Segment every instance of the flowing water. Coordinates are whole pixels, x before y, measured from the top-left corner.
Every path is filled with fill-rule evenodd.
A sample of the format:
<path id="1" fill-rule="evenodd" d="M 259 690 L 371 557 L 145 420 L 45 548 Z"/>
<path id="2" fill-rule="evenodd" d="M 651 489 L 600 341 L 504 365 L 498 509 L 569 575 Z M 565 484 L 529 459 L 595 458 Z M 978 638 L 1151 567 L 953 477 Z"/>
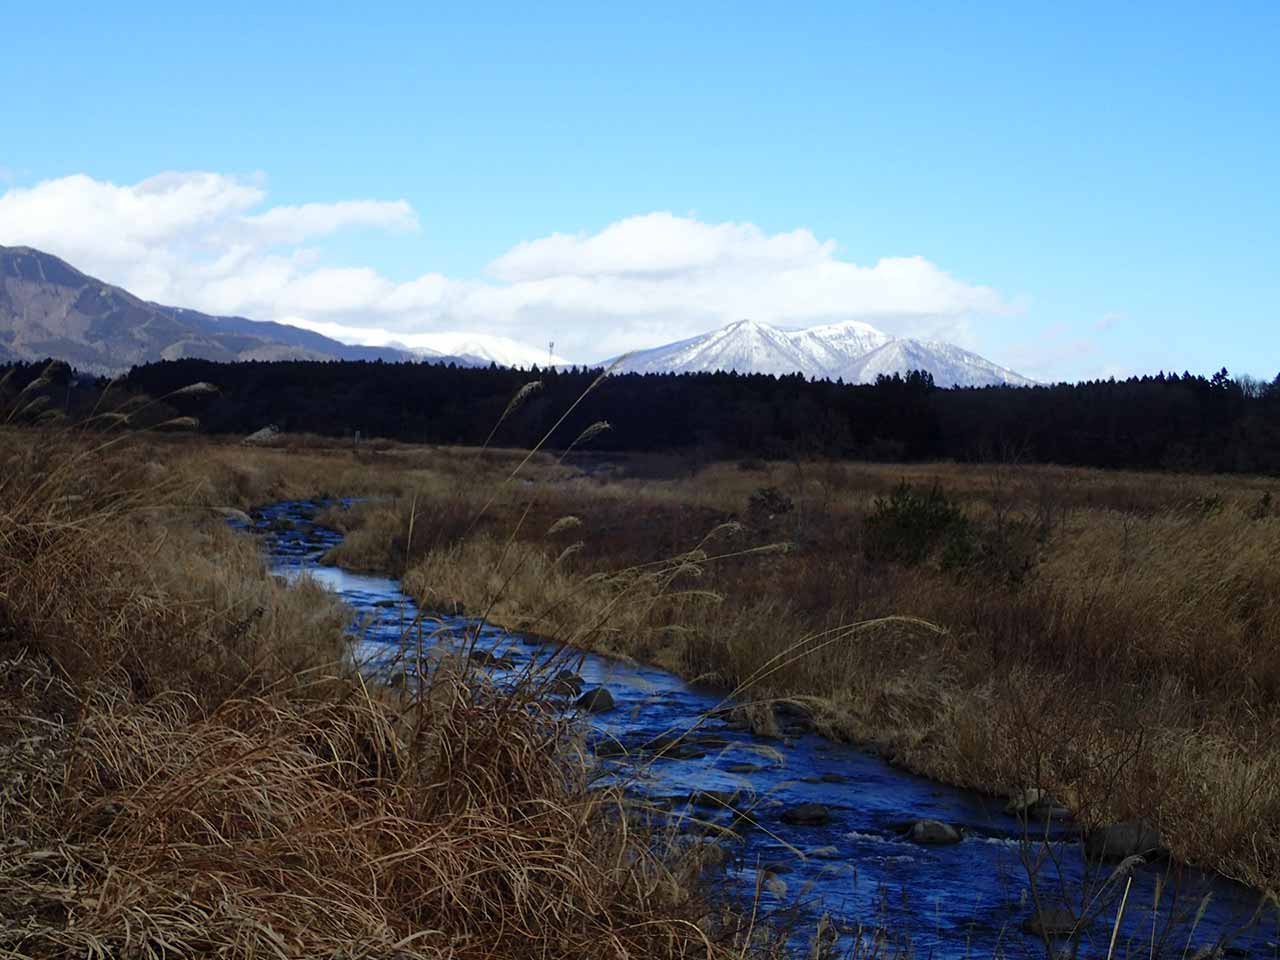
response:
<path id="1" fill-rule="evenodd" d="M 1044 941 L 1022 929 L 1040 902 L 1045 908 L 1065 905 L 1090 918 L 1078 940 L 1079 957 L 1106 957 L 1125 878 L 1105 883 L 1114 865 L 1086 863 L 1069 824 L 1053 821 L 1028 824 L 1005 812 L 1003 800 L 929 781 L 890 766 L 873 753 L 807 732 L 802 717 L 782 718 L 783 737 L 761 738 L 716 710 L 722 698 L 663 671 L 575 653 L 573 665 L 588 689 L 603 687 L 613 695 L 615 709 L 581 716 L 603 766 L 692 832 L 706 824 L 733 825 L 742 839 L 723 843 L 731 893 L 746 900 L 758 894 L 762 907 L 794 923 L 798 952 L 824 918 L 839 951 L 882 935 L 920 957 L 1044 957 Z M 1116 957 L 1191 957 L 1217 945 L 1225 956 L 1280 958 L 1277 913 L 1269 907 L 1259 913 L 1259 894 L 1236 884 L 1166 860 L 1135 869 L 1115 949 Z M 401 655 L 406 629 L 422 619 L 395 579 L 346 572 L 319 561 L 342 536 L 311 521 L 323 503 L 291 500 L 254 511 L 254 530 L 265 534 L 272 572 L 287 578 L 308 574 L 338 594 L 356 612 L 357 659 L 374 674 Z M 496 657 L 495 679 L 518 675 L 536 661 L 566 654 L 553 645 L 511 634 L 465 617 L 434 617 L 452 636 Z M 935 847 L 911 843 L 905 828 L 918 819 L 932 819 L 961 828 L 962 842 Z M 801 804 L 820 804 L 827 815 L 809 826 L 793 822 Z M 673 747 L 668 737 L 693 730 Z"/>

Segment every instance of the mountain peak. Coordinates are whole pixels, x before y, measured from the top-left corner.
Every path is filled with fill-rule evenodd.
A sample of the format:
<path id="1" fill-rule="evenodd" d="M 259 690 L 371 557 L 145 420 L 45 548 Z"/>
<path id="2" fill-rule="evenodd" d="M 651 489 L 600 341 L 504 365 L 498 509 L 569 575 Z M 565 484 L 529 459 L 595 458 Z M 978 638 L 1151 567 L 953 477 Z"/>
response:
<path id="1" fill-rule="evenodd" d="M 890 336 L 867 322 L 855 320 L 846 320 L 810 327 L 796 332 L 825 337 L 842 337 L 854 335 L 881 337 Z"/>

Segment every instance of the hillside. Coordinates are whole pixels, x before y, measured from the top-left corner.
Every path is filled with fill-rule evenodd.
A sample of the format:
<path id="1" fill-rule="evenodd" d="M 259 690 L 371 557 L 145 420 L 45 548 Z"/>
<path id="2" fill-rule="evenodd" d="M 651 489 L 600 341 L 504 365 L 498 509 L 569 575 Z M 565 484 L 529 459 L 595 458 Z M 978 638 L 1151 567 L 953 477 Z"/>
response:
<path id="1" fill-rule="evenodd" d="M 27 247 L 0 247 L 0 361 L 33 360 L 49 357 L 64 359 L 83 372 L 114 374 L 147 362 L 188 358 L 219 361 L 308 359 L 313 360 L 413 360 L 412 354 L 391 348 L 351 346 L 310 331 L 278 323 L 255 321 L 240 317 L 220 317 L 144 301 L 125 290 L 87 275 L 55 256 Z M 453 358 L 433 357 L 438 363 Z"/>

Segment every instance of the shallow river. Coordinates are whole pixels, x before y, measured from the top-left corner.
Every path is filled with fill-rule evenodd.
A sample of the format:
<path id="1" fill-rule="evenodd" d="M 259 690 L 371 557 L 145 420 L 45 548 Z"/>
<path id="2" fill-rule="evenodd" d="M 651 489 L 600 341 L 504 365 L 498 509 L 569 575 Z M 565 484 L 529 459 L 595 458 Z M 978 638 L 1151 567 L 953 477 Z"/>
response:
<path id="1" fill-rule="evenodd" d="M 605 687 L 617 704 L 610 712 L 582 714 L 602 762 L 633 789 L 688 823 L 732 823 L 736 810 L 749 809 L 753 827 L 738 821 L 742 839 L 727 845 L 727 873 L 742 898 L 760 892 L 762 907 L 788 913 L 803 941 L 825 914 L 842 947 L 885 934 L 920 957 L 1045 956 L 1043 942 L 1022 928 L 1036 913 L 1033 902 L 1079 909 L 1096 895 L 1077 953 L 1082 957 L 1106 957 L 1124 881 L 1113 882 L 1097 893 L 1112 866 L 1086 864 L 1067 824 L 1026 824 L 1004 811 L 1004 800 L 939 784 L 892 767 L 870 752 L 824 739 L 793 725 L 791 735 L 767 740 L 710 713 L 721 703 L 718 693 L 690 685 L 662 671 L 583 654 L 573 662 L 587 689 Z M 1166 861 L 1141 866 L 1134 874 L 1115 951 L 1117 957 L 1152 957 L 1190 957 L 1217 944 L 1227 956 L 1280 958 L 1277 914 L 1271 907 L 1257 915 L 1259 896 L 1243 887 Z M 373 671 L 399 653 L 405 628 L 419 613 L 394 579 L 350 573 L 318 562 L 342 535 L 311 522 L 323 503 L 281 502 L 253 511 L 254 528 L 265 535 L 272 571 L 288 578 L 307 573 L 337 593 L 357 613 L 358 658 Z M 476 649 L 509 658 L 514 674 L 555 653 L 556 647 L 480 626 Z M 941 846 L 919 846 L 904 835 L 907 823 L 930 818 L 962 829 L 962 842 Z M 697 727 L 665 758 L 644 747 L 658 737 Z M 802 803 L 826 807 L 826 822 L 807 825 L 792 822 Z M 443 622 L 459 639 L 476 637 L 476 620 L 447 616 Z M 500 682 L 506 664 L 493 671 Z"/>

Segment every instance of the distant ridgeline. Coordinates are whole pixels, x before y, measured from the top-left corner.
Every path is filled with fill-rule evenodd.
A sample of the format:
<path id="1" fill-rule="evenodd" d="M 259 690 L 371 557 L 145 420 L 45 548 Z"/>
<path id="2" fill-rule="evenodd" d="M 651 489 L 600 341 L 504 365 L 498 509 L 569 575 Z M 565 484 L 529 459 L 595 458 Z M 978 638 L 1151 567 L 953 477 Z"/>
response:
<path id="1" fill-rule="evenodd" d="M 1153 468 L 1280 473 L 1280 375 L 1272 383 L 1231 379 L 1224 370 L 1210 378 L 1183 374 L 1036 387 L 936 388 L 928 374 L 884 377 L 867 386 L 808 380 L 799 375 L 779 377 L 725 373 L 612 375 L 592 387 L 600 371 L 473 368 L 415 363 L 290 361 L 221 363 L 187 359 L 137 366 L 116 389 L 161 398 L 198 381 L 218 385 L 220 394 L 171 397 L 148 415 L 154 418 L 195 416 L 204 432 L 246 434 L 271 423 L 288 432 L 377 437 L 436 444 L 481 444 L 501 420 L 492 444 L 529 447 L 552 431 L 548 446 L 563 449 L 593 423 L 606 420 L 611 429 L 593 439 L 592 448 L 622 451 L 684 451 L 699 459 L 755 457 L 777 459 L 822 456 L 884 460 L 1009 459 L 1120 468 Z M 99 378 L 52 390 L 51 404 L 84 412 L 108 381 Z M 2 389 L 11 396 L 39 373 L 43 365 L 28 365 Z M 542 384 L 502 419 L 514 396 L 533 380 Z"/>

